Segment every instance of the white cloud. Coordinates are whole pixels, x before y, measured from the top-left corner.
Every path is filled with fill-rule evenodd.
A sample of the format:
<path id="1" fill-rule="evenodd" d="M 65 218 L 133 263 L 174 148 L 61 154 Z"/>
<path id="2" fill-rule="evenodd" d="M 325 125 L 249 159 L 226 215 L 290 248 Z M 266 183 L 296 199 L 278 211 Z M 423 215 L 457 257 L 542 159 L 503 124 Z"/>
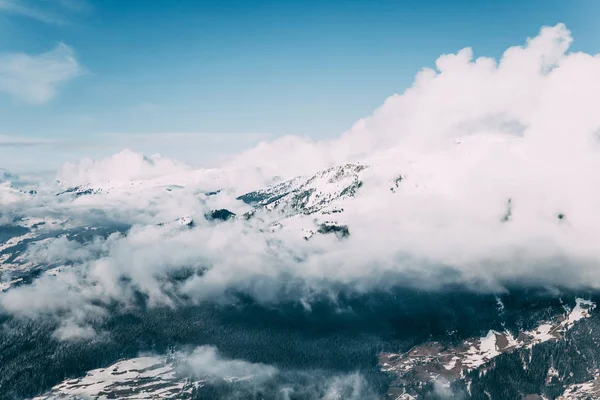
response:
<path id="1" fill-rule="evenodd" d="M 206 376 L 218 378 L 222 379 L 229 378 L 239 379 L 250 378 L 254 380 L 260 380 L 272 377 L 277 373 L 277 369 L 269 365 L 252 363 L 241 360 L 230 360 L 223 358 L 215 347 L 211 346 L 201 346 L 194 349 L 192 353 L 187 356 L 185 360 L 184 371 L 200 377 Z"/>
<path id="2" fill-rule="evenodd" d="M 139 224 L 125 236 L 118 235 L 86 245 L 65 240 L 28 253 L 32 262 L 43 264 L 48 254 L 58 263 L 72 255 L 77 266 L 63 276 L 64 284 L 51 284 L 66 300 L 43 302 L 32 299 L 44 290 L 42 283 L 11 290 L 0 296 L 0 304 L 9 314 L 61 311 L 93 302 L 130 301 L 134 289 L 145 293 L 152 304 L 171 304 L 173 296 L 184 295 L 197 302 L 218 298 L 235 289 L 247 292 L 260 300 L 301 299 L 343 285 L 362 291 L 398 284 L 435 288 L 451 282 L 469 285 L 478 290 L 501 290 L 507 282 L 600 288 L 600 275 L 596 269 L 600 254 L 595 238 L 600 235 L 600 174 L 599 128 L 600 57 L 581 53 L 567 53 L 571 33 L 562 25 L 544 29 L 524 46 L 509 48 L 499 62 L 488 58 L 473 59 L 471 49 L 438 58 L 437 69 L 419 72 L 411 89 L 387 99 L 383 106 L 336 140 L 321 143 L 294 136 L 263 144 L 226 161 L 220 169 L 195 170 L 161 158 L 147 159 L 128 151 L 104 160 L 67 165 L 58 176 L 72 184 L 118 182 L 145 188 L 116 191 L 114 196 L 82 197 L 68 203 L 55 196 L 37 197 L 35 210 L 46 209 L 81 218 L 92 209 L 102 208 L 117 219 Z M 361 177 L 364 183 L 355 199 L 342 204 L 345 211 L 339 216 L 350 228 L 351 236 L 343 241 L 320 235 L 306 242 L 294 229 L 270 232 L 259 219 L 213 224 L 200 217 L 214 207 L 244 207 L 233 199 L 246 190 L 259 188 L 276 174 L 285 177 L 311 173 L 328 166 L 358 161 L 371 166 Z M 154 224 L 193 214 L 200 216 L 192 229 Z M 179 284 L 165 278 L 184 267 L 204 271 Z M 208 199 L 198 193 L 225 187 L 226 191 Z M 393 179 L 401 174 L 404 178 L 394 194 L 389 190 Z M 166 184 L 179 184 L 182 190 L 165 191 Z M 501 222 L 510 208 L 509 221 Z M 261 215 L 268 223 L 273 215 Z"/>
<path id="3" fill-rule="evenodd" d="M 116 154 L 103 160 L 83 159 L 76 163 L 65 163 L 57 175 L 58 179 L 68 185 L 77 185 L 89 183 L 103 183 L 111 181 L 116 182 L 129 182 L 133 179 L 146 179 L 159 176 L 184 172 L 190 168 L 158 155 L 147 157 L 126 149 Z"/>
<path id="4" fill-rule="evenodd" d="M 48 24 L 62 25 L 68 23 L 70 15 L 90 12 L 91 6 L 87 0 L 63 0 L 47 1 L 23 0 L 0 0 L 0 12 L 3 12 L 39 21 Z"/>
<path id="5" fill-rule="evenodd" d="M 22 1 L 14 0 L 0 0 L 0 11 L 6 12 L 12 14 L 19 15 L 24 17 L 34 19 L 46 23 L 55 24 L 59 24 L 63 23 L 63 20 L 52 14 L 45 11 L 40 10 L 23 3 Z"/>
<path id="6" fill-rule="evenodd" d="M 54 332 L 54 336 L 59 340 L 64 341 L 82 339 L 91 339 L 96 337 L 96 332 L 91 327 L 87 326 L 81 326 L 69 320 L 62 325 Z"/>
<path id="7" fill-rule="evenodd" d="M 67 82 L 84 72 L 78 61 L 72 48 L 60 42 L 52 51 L 36 55 L 21 53 L 0 54 L 0 91 L 19 101 L 34 104 L 44 103 L 52 99 L 56 94 L 58 86 Z"/>
<path id="8" fill-rule="evenodd" d="M 274 366 L 233 359 L 227 359 L 220 354 L 217 348 L 210 346 L 199 346 L 190 353 L 183 356 L 183 362 L 180 368 L 184 374 L 189 374 L 200 377 L 210 377 L 230 380 L 235 379 L 243 380 L 257 389 L 262 388 L 262 392 L 277 394 L 280 399 L 305 398 L 327 400 L 347 399 L 352 400 L 373 400 L 381 397 L 369 385 L 365 377 L 358 373 L 354 373 L 339 375 L 331 375 L 323 371 L 315 370 L 280 370 Z"/>

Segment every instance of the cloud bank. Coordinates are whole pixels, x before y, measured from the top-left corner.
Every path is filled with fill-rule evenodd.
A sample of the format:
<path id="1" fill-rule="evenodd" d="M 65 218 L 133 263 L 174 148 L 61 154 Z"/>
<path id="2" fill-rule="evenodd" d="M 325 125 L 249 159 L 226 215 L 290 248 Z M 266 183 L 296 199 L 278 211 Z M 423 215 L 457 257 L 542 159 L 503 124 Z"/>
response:
<path id="1" fill-rule="evenodd" d="M 68 185 L 73 186 L 97 182 L 124 182 L 128 183 L 134 179 L 146 179 L 164 175 L 185 172 L 186 166 L 162 157 L 158 155 L 147 157 L 126 149 L 110 157 L 101 160 L 83 159 L 75 163 L 65 163 L 58 173 L 57 179 Z"/>
<path id="2" fill-rule="evenodd" d="M 51 100 L 56 94 L 58 86 L 65 83 L 83 73 L 83 69 L 77 60 L 73 49 L 60 42 L 55 48 L 47 52 L 35 55 L 16 53 L 0 54 L 0 91 L 19 101 L 32 104 L 40 104 Z"/>
<path id="3" fill-rule="evenodd" d="M 334 294 L 342 287 L 361 292 L 404 284 L 433 290 L 460 283 L 475 290 L 500 291 L 510 284 L 600 288 L 599 251 L 594 239 L 600 234 L 600 189 L 600 113 L 596 112 L 600 90 L 600 58 L 595 55 L 567 52 L 572 39 L 569 30 L 561 24 L 544 28 L 524 45 L 507 49 L 500 61 L 484 57 L 474 59 L 470 48 L 438 58 L 435 69 L 421 70 L 410 89 L 388 98 L 380 108 L 335 140 L 322 142 L 292 136 L 265 143 L 225 161 L 220 168 L 199 170 L 159 157 L 148 158 L 126 151 L 104 160 L 66 164 L 57 177 L 65 185 L 83 185 L 99 195 L 71 198 L 43 194 L 20 204 L 24 212 L 53 212 L 89 222 L 90 210 L 102 210 L 101 215 L 134 225 L 131 230 L 86 242 L 67 238 L 31 246 L 25 256 L 34 265 L 68 265 L 59 276 L 43 275 L 32 284 L 9 290 L 0 296 L 0 308 L 12 315 L 69 315 L 62 326 L 73 332 L 103 315 L 104 307 L 116 303 L 130 306 L 141 292 L 151 306 L 220 300 L 242 291 L 265 303 L 295 298 L 310 307 L 311 296 Z M 314 224 L 312 215 L 285 218 L 278 212 L 260 211 L 252 220 L 241 218 L 221 223 L 201 218 L 213 209 L 226 208 L 241 216 L 250 209 L 235 197 L 268 184 L 348 163 L 369 166 L 360 172 L 361 185 L 354 199 L 339 200 L 340 215 L 326 216 L 350 227 L 350 237 L 340 240 L 334 235 L 318 235 L 307 242 L 298 231 Z M 192 216 L 193 227 L 165 222 Z M 274 221 L 284 228 L 272 230 Z"/>

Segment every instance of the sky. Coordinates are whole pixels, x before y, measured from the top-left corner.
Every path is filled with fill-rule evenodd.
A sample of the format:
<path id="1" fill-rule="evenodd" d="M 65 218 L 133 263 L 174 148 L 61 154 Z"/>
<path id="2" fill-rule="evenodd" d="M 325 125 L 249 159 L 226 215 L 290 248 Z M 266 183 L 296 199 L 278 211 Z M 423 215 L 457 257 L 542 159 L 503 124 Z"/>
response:
<path id="1" fill-rule="evenodd" d="M 570 51 L 600 52 L 600 30 L 596 22 L 600 13 L 600 3 L 593 0 L 470 1 L 414 0 L 279 1 L 275 0 L 172 1 L 116 0 L 0 0 L 0 167 L 20 172 L 55 168 L 63 162 L 87 156 L 105 156 L 126 148 L 150 154 L 159 153 L 196 166 L 283 135 L 297 135 L 322 140 L 338 137 L 358 120 L 372 113 L 391 94 L 404 92 L 422 67 L 434 67 L 438 56 L 472 46 L 475 56 L 500 57 L 505 49 L 537 34 L 541 26 L 565 22 L 575 39 Z"/>

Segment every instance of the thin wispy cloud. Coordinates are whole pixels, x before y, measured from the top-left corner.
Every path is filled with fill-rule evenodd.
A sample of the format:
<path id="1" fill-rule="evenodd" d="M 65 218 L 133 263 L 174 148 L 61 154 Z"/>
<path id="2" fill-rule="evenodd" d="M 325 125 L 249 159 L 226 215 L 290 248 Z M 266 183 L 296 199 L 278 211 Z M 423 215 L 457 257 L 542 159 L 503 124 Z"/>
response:
<path id="1" fill-rule="evenodd" d="M 54 144 L 55 142 L 43 139 L 27 138 L 17 137 L 19 136 L 0 135 L 0 148 L 15 147 L 31 147 L 46 146 Z"/>
<path id="2" fill-rule="evenodd" d="M 47 52 L 39 54 L 15 53 L 0 54 L 0 92 L 5 94 L 20 102 L 32 104 L 41 104 L 49 101 L 56 96 L 58 87 L 83 73 L 83 69 L 76 58 L 74 50 L 69 46 L 60 42 L 55 48 Z"/>
<path id="3" fill-rule="evenodd" d="M 0 12 L 31 19 L 48 24 L 63 25 L 68 24 L 73 16 L 79 14 L 89 12 L 91 6 L 86 0 L 60 0 L 48 1 L 14 0 L 0 0 Z"/>

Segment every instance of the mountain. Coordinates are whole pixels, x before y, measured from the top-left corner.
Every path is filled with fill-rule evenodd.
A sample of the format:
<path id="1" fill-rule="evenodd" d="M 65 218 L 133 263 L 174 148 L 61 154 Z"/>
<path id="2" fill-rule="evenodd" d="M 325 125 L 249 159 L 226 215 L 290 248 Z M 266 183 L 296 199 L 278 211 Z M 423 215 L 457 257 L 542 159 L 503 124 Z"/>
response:
<path id="1" fill-rule="evenodd" d="M 66 380 L 53 388 L 45 395 L 37 397 L 33 400 L 41 400 L 83 398 L 160 399 L 184 398 L 191 396 L 193 391 L 202 382 L 178 378 L 172 361 L 156 357 L 139 357 L 131 359 L 122 360 L 107 367 L 89 371 L 84 377 Z"/>
<path id="2" fill-rule="evenodd" d="M 544 399 L 553 398 L 548 392 L 553 391 L 560 394 L 557 399 L 592 399 L 598 391 L 598 371 L 593 369 L 581 376 L 565 370 L 559 357 L 551 357 L 550 362 L 538 360 L 546 349 L 538 350 L 545 343 L 557 346 L 561 341 L 565 341 L 570 330 L 581 329 L 579 322 L 584 319 L 590 319 L 595 308 L 595 303 L 578 298 L 573 309 L 566 308 L 564 313 L 555 315 L 545 321 L 540 321 L 531 329 L 513 333 L 507 329 L 501 332 L 490 330 L 486 336 L 457 341 L 448 337 L 445 342 L 423 342 L 401 354 L 382 352 L 378 354 L 379 369 L 393 378 L 385 398 L 394 399 L 412 399 L 429 398 L 444 392 L 454 391 L 453 396 L 477 398 L 479 393 L 488 393 L 490 397 L 501 388 L 492 382 L 482 387 L 481 378 L 503 370 L 502 362 L 495 362 L 505 356 L 515 356 L 523 374 L 543 368 L 542 375 L 535 372 L 543 389 L 524 394 L 523 399 Z M 253 376 L 215 378 L 209 376 L 193 377 L 180 367 L 185 363 L 185 357 L 172 354 L 164 357 L 147 356 L 121 360 L 111 365 L 86 372 L 84 376 L 67 379 L 53 387 L 50 391 L 35 400 L 58 399 L 71 399 L 75 397 L 139 399 L 203 398 L 198 391 L 217 385 L 250 382 Z"/>
<path id="3" fill-rule="evenodd" d="M 323 215 L 343 212 L 342 208 L 335 206 L 343 200 L 352 198 L 362 185 L 361 175 L 369 167 L 358 164 L 346 164 L 346 165 L 329 168 L 309 177 L 299 177 L 268 188 L 240 195 L 237 199 L 257 208 L 276 212 L 283 216 L 288 217 L 300 214 L 306 215 L 319 214 Z"/>
<path id="4" fill-rule="evenodd" d="M 103 269 L 111 250 L 125 254 L 114 290 L 132 293 L 133 302 L 91 297 L 92 306 L 103 310 L 92 322 L 98 334 L 72 340 L 58 339 L 88 332 L 85 328 L 57 319 L 21 319 L 0 313 L 0 320 L 7 327 L 0 335 L 0 398 L 72 399 L 87 396 L 91 398 L 244 398 L 251 393 L 254 398 L 342 399 L 579 399 L 596 398 L 600 392 L 599 364 L 600 316 L 596 308 L 599 293 L 543 286 L 528 290 L 516 283 L 501 293 L 454 285 L 450 290 L 413 288 L 410 283 L 391 284 L 379 292 L 368 285 L 369 274 L 360 275 L 364 285 L 352 290 L 340 282 L 322 293 L 309 284 L 296 286 L 298 276 L 287 275 L 288 286 L 271 288 L 274 272 L 265 267 L 261 280 L 247 281 L 251 288 L 266 295 L 260 302 L 239 289 L 230 289 L 214 304 L 195 300 L 193 282 L 206 276 L 218 282 L 232 277 L 211 274 L 210 261 L 186 258 L 185 248 L 219 246 L 220 234 L 237 235 L 240 241 L 266 237 L 262 253 L 290 253 L 303 269 L 304 248 L 286 248 L 288 236 L 322 253 L 329 242 L 344 246 L 373 219 L 399 225 L 405 221 L 387 213 L 407 198 L 420 200 L 429 187 L 419 174 L 384 174 L 377 165 L 345 164 L 250 191 L 240 190 L 219 178 L 219 171 L 193 171 L 156 177 L 70 186 L 62 184 L 14 188 L 7 182 L 2 184 L 12 201 L 3 203 L 0 228 L 0 293 L 9 295 L 20 289 L 39 286 L 40 279 L 66 277 L 68 284 L 90 297 L 103 290 L 98 283 L 113 271 Z M 232 378 L 212 370 L 197 376 L 181 370 L 181 361 L 169 351 L 189 345 L 219 344 L 229 356 L 267 365 L 278 372 L 259 382 L 254 375 Z M 122 246 L 160 233 L 163 241 L 181 234 L 186 245 L 157 256 L 184 261 L 183 268 L 150 272 L 167 304 L 158 305 L 135 285 L 127 286 L 137 274 L 147 279 L 143 263 L 127 275 L 129 263 L 135 263 Z M 489 229 L 503 229 L 523 217 L 510 196 L 500 205 Z M 87 274 L 95 274 L 95 283 L 79 289 L 77 279 L 85 279 Z M 262 262 L 238 254 L 240 264 Z M 232 278 L 244 283 L 248 278 L 235 269 Z M 70 254 L 67 262 L 56 254 L 65 247 Z M 329 261 L 322 266 L 335 272 L 338 265 Z M 279 291 L 292 298 L 279 305 Z M 551 222 L 565 225 L 565 215 Z M 71 273 L 79 268 L 89 268 L 80 275 Z M 234 241 L 224 251 L 236 252 Z M 20 368 L 33 371 L 26 379 Z M 91 252 L 96 258 L 79 262 Z M 396 279 L 390 273 L 379 279 Z M 59 309 L 68 314 L 70 305 Z"/>
<path id="5" fill-rule="evenodd" d="M 258 218 L 268 222 L 270 231 L 285 230 L 293 230 L 301 233 L 303 238 L 308 240 L 316 234 L 334 234 L 340 238 L 346 237 L 351 234 L 348 226 L 343 222 L 344 204 L 355 196 L 363 184 L 363 177 L 365 172 L 370 167 L 360 164 L 347 164 L 342 166 L 332 167 L 307 177 L 298 177 L 267 188 L 247 193 L 236 198 L 253 207 L 254 209 L 244 214 L 245 219 Z"/>
<path id="6" fill-rule="evenodd" d="M 565 339 L 567 332 L 575 326 L 576 322 L 590 317 L 597 304 L 577 297 L 574 308 L 562 314 L 558 314 L 547 320 L 538 321 L 538 325 L 533 329 L 521 331 L 514 334 L 508 330 L 500 331 L 490 330 L 485 337 L 467 339 L 457 343 L 427 342 L 417 345 L 404 354 L 380 353 L 378 357 L 382 370 L 392 374 L 396 377 L 388 392 L 388 398 L 418 399 L 422 387 L 432 382 L 441 381 L 448 388 L 458 381 L 465 385 L 468 394 L 472 395 L 473 376 L 481 376 L 493 372 L 497 366 L 494 362 L 496 358 L 504 354 L 515 354 L 520 358 L 520 368 L 524 371 L 532 368 L 538 368 L 532 358 L 535 347 L 546 342 L 556 343 Z M 549 367 L 544 385 L 549 385 L 556 380 L 564 381 L 566 372 L 556 369 L 557 363 Z M 564 392 L 574 398 L 586 398 L 583 388 L 567 388 Z M 535 395 L 541 397 L 547 393 L 523 393 L 530 398 Z M 576 395 L 578 389 L 581 393 Z"/>

